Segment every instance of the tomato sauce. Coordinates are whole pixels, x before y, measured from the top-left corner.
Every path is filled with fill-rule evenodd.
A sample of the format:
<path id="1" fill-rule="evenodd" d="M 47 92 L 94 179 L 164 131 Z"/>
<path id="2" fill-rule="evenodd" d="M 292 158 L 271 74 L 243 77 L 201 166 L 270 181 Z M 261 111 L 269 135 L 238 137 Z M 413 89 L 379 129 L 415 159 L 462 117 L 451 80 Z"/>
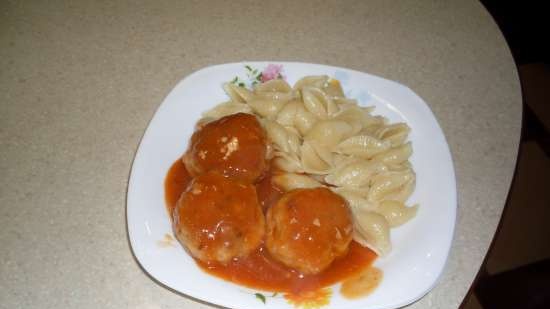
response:
<path id="1" fill-rule="evenodd" d="M 200 267 L 207 272 L 216 276 L 242 285 L 267 291 L 282 292 L 297 294 L 309 291 L 313 291 L 340 281 L 368 267 L 373 262 L 376 257 L 375 253 L 368 249 L 363 247 L 352 241 L 347 255 L 333 262 L 327 269 L 320 273 L 315 275 L 303 275 L 296 271 L 285 266 L 272 258 L 263 245 L 255 252 L 246 258 L 233 261 L 227 265 L 223 265 L 210 263 L 196 262 Z"/>
<path id="2" fill-rule="evenodd" d="M 166 207 L 171 221 L 173 217 L 172 214 L 181 193 L 185 191 L 192 178 L 186 168 L 182 160 L 179 159 L 174 162 L 169 170 L 164 182 L 165 192 L 165 199 Z"/>
<path id="3" fill-rule="evenodd" d="M 227 265 L 216 263 L 207 263 L 196 260 L 197 265 L 206 272 L 220 278 L 252 288 L 269 291 L 291 293 L 295 294 L 319 289 L 351 277 L 369 267 L 376 258 L 376 254 L 352 240 L 347 254 L 336 260 L 326 269 L 319 274 L 311 275 L 304 275 L 293 269 L 286 266 L 272 258 L 263 244 L 254 252 L 245 258 L 233 260 Z M 192 179 L 179 158 L 171 167 L 166 177 L 165 184 L 165 199 L 170 217 L 181 194 Z M 272 172 L 268 172 L 261 180 L 256 183 L 258 198 L 264 212 L 279 199 L 282 194 L 281 190 L 274 186 L 271 181 Z"/>
<path id="4" fill-rule="evenodd" d="M 272 177 L 275 172 L 273 169 L 269 169 L 266 173 L 256 184 L 256 189 L 260 205 L 265 214 L 269 208 L 276 203 L 283 194 L 283 191 L 276 187 L 272 182 Z"/>

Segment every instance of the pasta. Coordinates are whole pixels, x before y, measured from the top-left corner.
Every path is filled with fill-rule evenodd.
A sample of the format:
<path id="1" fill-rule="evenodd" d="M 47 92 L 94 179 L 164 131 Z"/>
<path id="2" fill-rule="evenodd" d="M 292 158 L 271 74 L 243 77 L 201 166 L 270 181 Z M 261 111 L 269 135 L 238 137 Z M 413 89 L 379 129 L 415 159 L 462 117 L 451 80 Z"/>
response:
<path id="1" fill-rule="evenodd" d="M 365 134 L 360 134 L 362 135 L 357 135 L 347 138 L 337 145 L 335 151 L 339 153 L 361 157 L 367 159 L 369 159 L 378 154 L 388 151 L 391 147 L 391 142 L 378 139 L 378 138 Z"/>
<path id="2" fill-rule="evenodd" d="M 304 140 L 309 141 L 314 141 L 320 145 L 331 147 L 335 146 L 339 143 L 345 138 L 354 134 L 354 128 L 349 124 L 341 120 L 322 120 L 315 123 L 308 131 L 304 137 Z"/>
<path id="3" fill-rule="evenodd" d="M 322 147 L 315 144 L 315 141 L 304 141 L 300 149 L 301 155 L 301 163 L 303 168 L 307 173 L 314 174 L 318 174 L 323 175 L 329 173 L 331 169 L 331 164 L 330 160 L 326 161 L 327 157 L 323 158 L 317 150 Z"/>
<path id="4" fill-rule="evenodd" d="M 274 118 L 282 108 L 285 102 L 281 100 L 268 99 L 262 98 L 255 98 L 246 103 L 254 110 L 254 112 L 263 117 L 270 119 Z"/>
<path id="5" fill-rule="evenodd" d="M 302 90 L 302 97 L 304 106 L 308 111 L 319 119 L 326 119 L 330 116 L 335 115 L 338 111 L 338 107 L 334 101 L 324 92 L 318 88 L 304 87 Z"/>
<path id="6" fill-rule="evenodd" d="M 324 178 L 326 182 L 335 186 L 344 187 L 361 187 L 369 185 L 374 175 L 378 175 L 384 172 L 388 169 L 383 163 L 371 161 L 361 160 L 347 164 L 340 168 L 335 170 Z"/>
<path id="7" fill-rule="evenodd" d="M 280 79 L 272 79 L 272 80 L 262 83 L 258 84 L 254 90 L 258 93 L 275 92 L 284 93 L 288 93 L 292 90 L 290 86 L 284 80 Z"/>
<path id="8" fill-rule="evenodd" d="M 377 201 L 381 201 L 385 199 L 391 199 L 392 195 L 398 194 L 402 192 L 407 189 L 407 184 L 413 180 L 414 174 L 409 170 L 398 172 L 393 172 L 381 173 L 376 175 L 372 177 L 371 184 L 368 191 L 368 199 L 373 202 Z"/>
<path id="9" fill-rule="evenodd" d="M 270 140 L 271 140 L 274 145 L 275 149 L 288 154 L 292 156 L 297 156 L 300 146 L 299 137 L 295 131 L 290 130 L 286 128 L 274 121 L 266 120 L 264 123 L 264 127 Z"/>
<path id="10" fill-rule="evenodd" d="M 301 103 L 297 105 L 295 117 L 294 122 L 294 124 L 296 128 L 300 133 L 300 134 L 305 135 L 309 130 L 314 125 L 317 120 L 315 116 L 307 110 L 306 109 L 302 103 Z"/>
<path id="11" fill-rule="evenodd" d="M 369 247 L 378 254 L 382 256 L 387 255 L 391 250 L 390 231 L 390 227 L 388 222 L 383 215 L 370 211 L 357 211 L 353 213 L 355 217 L 354 234 L 354 239 L 363 245 Z"/>
<path id="12" fill-rule="evenodd" d="M 274 183 L 284 190 L 289 191 L 294 189 L 307 188 L 314 188 L 323 186 L 321 183 L 312 178 L 302 174 L 286 173 L 284 174 L 277 175 L 272 178 Z"/>
<path id="13" fill-rule="evenodd" d="M 372 115 L 373 107 L 361 107 L 354 99 L 346 98 L 338 80 L 323 76 L 305 76 L 291 86 L 283 79 L 278 78 L 257 84 L 250 89 L 230 83 L 223 86 L 231 101 L 220 104 L 204 114 L 200 123 L 205 123 L 233 113 L 250 113 L 258 116 L 271 143 L 268 153 L 274 165 L 283 172 L 274 176 L 273 181 L 280 188 L 286 191 L 301 188 L 327 187 L 344 198 L 352 210 L 354 221 L 354 239 L 359 243 L 370 248 L 383 257 L 391 251 L 390 229 L 404 224 L 416 215 L 419 205 L 407 206 L 407 201 L 415 189 L 416 176 L 409 161 L 413 150 L 407 138 L 411 130 L 406 123 L 390 123 L 385 117 Z"/>
<path id="14" fill-rule="evenodd" d="M 400 202 L 392 200 L 383 201 L 374 211 L 384 216 L 384 217 L 391 227 L 396 227 L 405 223 L 413 217 L 415 216 L 418 206 L 406 207 Z"/>
<path id="15" fill-rule="evenodd" d="M 253 112 L 252 108 L 248 105 L 239 103 L 231 102 L 227 102 L 218 105 L 214 108 L 203 114 L 203 117 L 211 119 L 218 119 L 225 116 L 238 113 L 247 113 L 252 114 Z"/>
<path id="16" fill-rule="evenodd" d="M 224 85 L 224 89 L 230 98 L 231 102 L 238 103 L 245 103 L 249 101 L 254 97 L 253 93 L 249 90 L 243 87 L 240 87 L 236 85 L 231 83 L 228 83 Z"/>

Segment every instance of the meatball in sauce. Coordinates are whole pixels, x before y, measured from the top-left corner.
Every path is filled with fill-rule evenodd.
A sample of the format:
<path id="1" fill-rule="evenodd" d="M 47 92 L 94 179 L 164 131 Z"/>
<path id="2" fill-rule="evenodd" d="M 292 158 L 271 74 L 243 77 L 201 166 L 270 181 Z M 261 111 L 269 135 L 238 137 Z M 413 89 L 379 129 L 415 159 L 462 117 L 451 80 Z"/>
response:
<path id="1" fill-rule="evenodd" d="M 177 202 L 173 217 L 173 227 L 176 237 L 180 242 L 195 258 L 204 262 L 216 262 L 225 264 L 234 258 L 245 257 L 255 250 L 261 243 L 265 232 L 265 219 L 258 201 L 255 187 L 223 176 L 215 172 L 209 172 L 195 177 Z"/>
<path id="2" fill-rule="evenodd" d="M 296 269 L 305 274 L 316 274 L 327 268 L 335 259 L 345 255 L 352 238 L 352 219 L 351 212 L 346 201 L 340 196 L 325 188 L 315 188 L 313 189 L 301 189 L 293 190 L 283 195 L 275 205 L 268 210 L 266 221 L 267 226 L 266 247 L 272 256 L 287 266 Z"/>
<path id="3" fill-rule="evenodd" d="M 215 171 L 223 175 L 251 183 L 258 179 L 266 169 L 266 139 L 265 132 L 255 116 L 243 113 L 239 113 L 220 118 L 201 127 L 192 135 L 189 149 L 182 159 L 186 167 L 193 177 L 209 171 Z"/>

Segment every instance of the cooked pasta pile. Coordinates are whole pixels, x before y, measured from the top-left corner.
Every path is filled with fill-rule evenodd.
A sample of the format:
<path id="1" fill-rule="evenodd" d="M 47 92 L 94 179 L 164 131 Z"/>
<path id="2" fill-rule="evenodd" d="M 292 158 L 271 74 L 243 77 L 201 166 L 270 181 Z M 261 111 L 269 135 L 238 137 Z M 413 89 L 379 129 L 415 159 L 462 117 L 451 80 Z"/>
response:
<path id="1" fill-rule="evenodd" d="M 260 119 L 271 142 L 269 157 L 283 173 L 275 175 L 273 180 L 277 186 L 287 191 L 298 188 L 328 187 L 346 199 L 352 209 L 354 220 L 354 240 L 383 256 L 391 252 L 390 228 L 401 225 L 415 216 L 418 206 L 409 207 L 405 205 L 415 186 L 415 174 L 408 160 L 412 153 L 411 143 L 406 141 L 410 128 L 404 123 L 389 123 L 385 117 L 371 115 L 372 108 L 359 106 L 356 101 L 345 97 L 339 82 L 326 76 L 308 76 L 301 79 L 292 87 L 282 79 L 275 79 L 256 85 L 252 90 L 229 83 L 223 86 L 230 99 L 206 112 L 199 123 L 206 123 L 224 116 L 240 112 L 254 114 Z"/>

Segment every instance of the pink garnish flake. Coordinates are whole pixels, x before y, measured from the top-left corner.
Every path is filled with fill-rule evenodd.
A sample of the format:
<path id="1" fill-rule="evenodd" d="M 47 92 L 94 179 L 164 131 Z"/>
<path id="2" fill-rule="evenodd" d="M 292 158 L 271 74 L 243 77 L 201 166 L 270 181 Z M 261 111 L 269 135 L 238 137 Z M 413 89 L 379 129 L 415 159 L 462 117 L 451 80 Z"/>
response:
<path id="1" fill-rule="evenodd" d="M 264 70 L 262 73 L 261 77 L 261 81 L 262 83 L 271 80 L 279 78 L 284 78 L 281 73 L 282 71 L 283 66 L 281 65 L 269 64 Z"/>

